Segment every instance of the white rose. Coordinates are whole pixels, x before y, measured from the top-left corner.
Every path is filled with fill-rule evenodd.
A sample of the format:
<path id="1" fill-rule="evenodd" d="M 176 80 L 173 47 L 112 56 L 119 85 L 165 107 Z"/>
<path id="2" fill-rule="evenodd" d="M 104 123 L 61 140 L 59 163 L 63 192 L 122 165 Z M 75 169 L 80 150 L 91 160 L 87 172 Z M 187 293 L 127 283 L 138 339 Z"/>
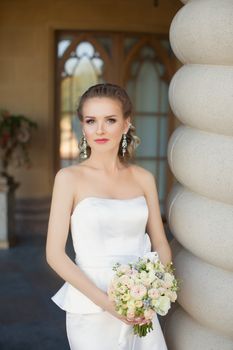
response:
<path id="1" fill-rule="evenodd" d="M 143 306 L 143 302 L 140 300 L 136 300 L 135 302 L 135 306 L 138 307 L 142 307 Z"/>
<path id="2" fill-rule="evenodd" d="M 143 279 L 147 278 L 147 272 L 143 270 L 143 271 L 140 272 L 139 275 L 141 279 Z"/>
<path id="3" fill-rule="evenodd" d="M 155 279 L 157 277 L 155 276 L 154 271 L 150 271 L 148 274 L 148 278 L 150 281 L 151 284 Z"/>
<path id="4" fill-rule="evenodd" d="M 129 272 L 130 270 L 130 266 L 126 264 L 123 264 L 119 266 L 117 270 L 119 272 L 125 274 Z"/>
<path id="5" fill-rule="evenodd" d="M 166 288 L 170 288 L 173 284 L 174 279 L 174 275 L 173 275 L 169 273 L 165 273 L 164 278 L 164 283 L 166 287 Z"/>
<path id="6" fill-rule="evenodd" d="M 127 305 L 130 310 L 134 310 L 135 308 L 135 303 L 133 299 L 131 299 L 127 301 Z"/>
<path id="7" fill-rule="evenodd" d="M 155 252 L 147 252 L 143 257 L 143 258 L 151 260 L 152 262 L 156 262 L 160 259 L 159 258 L 158 252 L 154 251 Z"/>
<path id="8" fill-rule="evenodd" d="M 154 267 L 154 264 L 152 262 L 148 262 L 146 265 L 146 269 L 149 271 L 153 271 Z"/>
<path id="9" fill-rule="evenodd" d="M 166 296 L 162 296 L 157 300 L 159 301 L 156 312 L 160 315 L 166 315 L 171 306 L 170 299 Z"/>
<path id="10" fill-rule="evenodd" d="M 127 301 L 130 300 L 130 295 L 131 294 L 127 293 L 123 295 L 122 294 L 121 298 L 123 301 Z"/>
<path id="11" fill-rule="evenodd" d="M 166 296 L 170 298 L 171 302 L 175 302 L 177 298 L 177 293 L 173 291 L 167 290 L 165 294 L 166 294 Z"/>
<path id="12" fill-rule="evenodd" d="M 126 290 L 126 286 L 122 285 L 118 287 L 117 290 L 119 293 L 124 294 Z"/>

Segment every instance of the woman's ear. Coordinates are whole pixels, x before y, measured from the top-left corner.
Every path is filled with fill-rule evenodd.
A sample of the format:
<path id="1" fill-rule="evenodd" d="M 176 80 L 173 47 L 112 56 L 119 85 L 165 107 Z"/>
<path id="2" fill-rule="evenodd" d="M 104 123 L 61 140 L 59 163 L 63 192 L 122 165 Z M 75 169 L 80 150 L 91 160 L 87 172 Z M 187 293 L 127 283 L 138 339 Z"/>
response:
<path id="1" fill-rule="evenodd" d="M 131 125 L 130 118 L 127 118 L 126 121 L 127 129 L 126 127 L 125 133 L 127 133 L 130 128 Z"/>

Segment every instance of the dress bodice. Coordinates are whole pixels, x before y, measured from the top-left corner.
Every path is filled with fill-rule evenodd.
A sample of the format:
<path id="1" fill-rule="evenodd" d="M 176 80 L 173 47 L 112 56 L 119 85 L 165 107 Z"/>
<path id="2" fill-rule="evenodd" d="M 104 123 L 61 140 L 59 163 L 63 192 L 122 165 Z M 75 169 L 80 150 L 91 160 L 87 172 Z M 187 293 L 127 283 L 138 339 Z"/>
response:
<path id="1" fill-rule="evenodd" d="M 139 252 L 143 242 L 148 214 L 148 209 L 146 204 L 146 200 L 144 196 L 140 196 L 129 199 L 116 199 L 93 197 L 87 197 L 79 202 L 75 208 L 71 217 L 71 231 L 74 248 L 76 255 L 76 261 L 85 265 L 91 263 L 91 257 L 102 257 L 119 255 L 134 255 Z M 86 261 L 86 256 L 88 260 Z"/>
<path id="2" fill-rule="evenodd" d="M 93 197 L 87 197 L 80 201 L 75 207 L 70 219 L 72 240 L 75 253 L 75 262 L 86 275 L 101 289 L 106 292 L 111 279 L 114 273 L 112 267 L 116 262 L 125 263 L 136 260 L 140 256 L 152 250 L 149 236 L 145 231 L 149 212 L 145 196 L 138 196 L 130 199 L 120 199 Z M 89 313 L 102 311 L 102 309 L 69 283 L 67 281 L 51 299 L 60 307 L 64 310 L 71 312 L 82 313 Z"/>

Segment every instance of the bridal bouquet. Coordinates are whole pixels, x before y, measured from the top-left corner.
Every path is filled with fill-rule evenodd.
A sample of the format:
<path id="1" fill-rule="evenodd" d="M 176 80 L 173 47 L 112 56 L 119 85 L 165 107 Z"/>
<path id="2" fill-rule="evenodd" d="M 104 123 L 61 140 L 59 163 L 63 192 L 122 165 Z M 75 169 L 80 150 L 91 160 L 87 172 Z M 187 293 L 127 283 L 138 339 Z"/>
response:
<path id="1" fill-rule="evenodd" d="M 159 259 L 157 252 L 149 252 L 144 256 L 138 258 L 138 261 L 125 264 L 116 263 L 113 267 L 113 269 L 116 273 L 112 279 L 107 292 L 110 299 L 115 302 L 116 310 L 120 315 L 126 316 L 128 320 L 133 319 L 136 317 L 143 317 L 149 322 L 142 324 L 133 325 L 134 334 L 140 335 L 140 337 L 144 336 L 153 329 L 152 320 L 155 313 L 162 315 L 166 315 L 171 306 L 171 302 L 175 302 L 179 288 L 179 280 L 175 278 L 173 263 L 171 262 L 165 266 L 162 263 Z"/>

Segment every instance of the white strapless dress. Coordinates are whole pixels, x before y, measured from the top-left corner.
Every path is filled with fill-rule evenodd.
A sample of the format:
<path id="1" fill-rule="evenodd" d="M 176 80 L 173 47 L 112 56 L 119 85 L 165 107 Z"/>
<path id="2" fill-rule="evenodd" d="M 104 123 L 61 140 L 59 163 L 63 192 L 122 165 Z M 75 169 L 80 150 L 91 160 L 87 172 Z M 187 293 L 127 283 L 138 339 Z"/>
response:
<path id="1" fill-rule="evenodd" d="M 136 260 L 140 256 L 151 251 L 151 242 L 149 236 L 145 231 L 148 215 L 148 208 L 145 196 L 139 196 L 129 199 L 118 199 L 94 197 L 86 197 L 77 204 L 71 216 L 71 233 L 75 254 L 75 262 L 84 273 L 102 290 L 107 292 L 107 288 L 114 273 L 112 267 L 116 262 L 125 263 Z M 167 348 L 160 324 L 156 313 L 153 321 L 153 330 L 144 337 L 139 337 L 133 334 L 133 326 L 126 324 L 98 306 L 77 289 L 66 281 L 61 288 L 51 298 L 60 308 L 66 311 L 66 329 L 71 350 L 167 350 Z"/>

